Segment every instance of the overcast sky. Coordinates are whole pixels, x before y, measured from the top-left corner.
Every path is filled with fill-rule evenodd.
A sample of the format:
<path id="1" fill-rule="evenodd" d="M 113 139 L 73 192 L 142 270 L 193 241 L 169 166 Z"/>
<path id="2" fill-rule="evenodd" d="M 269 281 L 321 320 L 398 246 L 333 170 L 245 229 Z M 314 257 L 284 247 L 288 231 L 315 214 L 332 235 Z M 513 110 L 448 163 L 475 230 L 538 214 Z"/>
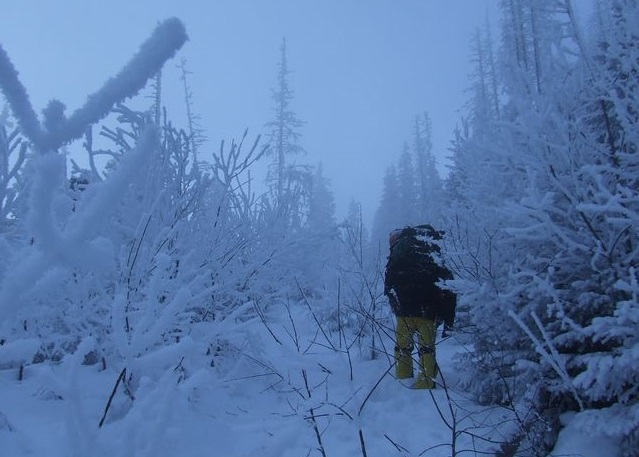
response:
<path id="1" fill-rule="evenodd" d="M 196 111 L 209 139 L 203 158 L 218 147 L 220 140 L 240 136 L 248 126 L 251 137 L 264 132 L 264 124 L 272 118 L 271 90 L 274 86 L 281 39 L 287 37 L 289 65 L 293 72 L 290 83 L 296 94 L 291 108 L 308 124 L 302 129 L 301 145 L 309 152 L 304 161 L 314 165 L 321 161 L 335 193 L 339 218 L 352 197 L 363 204 L 366 221 L 370 222 L 379 200 L 384 172 L 388 165 L 395 162 L 404 141 L 411 141 L 411 127 L 417 113 L 428 112 L 433 120 L 435 150 L 443 172 L 447 148 L 467 95 L 471 37 L 477 27 L 484 27 L 488 17 L 496 26 L 498 0 L 102 0 L 22 0 L 1 2 L 0 41 L 14 63 L 38 113 L 51 97 L 65 102 L 68 113 L 82 104 L 86 97 L 123 66 L 159 21 L 174 15 L 184 21 L 190 40 L 176 58 L 168 64 L 164 73 L 163 90 L 173 121 L 186 126 L 177 64 L 182 57 L 187 59 Z"/>

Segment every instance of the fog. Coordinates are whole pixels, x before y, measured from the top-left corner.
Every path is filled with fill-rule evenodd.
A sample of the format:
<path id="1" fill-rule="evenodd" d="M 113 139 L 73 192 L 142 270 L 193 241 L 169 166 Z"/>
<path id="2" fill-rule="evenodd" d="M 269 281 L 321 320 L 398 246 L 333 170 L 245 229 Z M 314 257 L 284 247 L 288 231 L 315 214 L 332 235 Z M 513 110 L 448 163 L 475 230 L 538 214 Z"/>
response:
<path id="1" fill-rule="evenodd" d="M 476 28 L 497 22 L 497 0 L 420 1 L 338 0 L 306 1 L 247 1 L 180 2 L 171 0 L 129 2 L 122 0 L 104 2 L 31 0 L 5 3 L 0 18 L 1 41 L 15 64 L 37 110 L 45 106 L 52 94 L 67 105 L 67 112 L 75 109 L 113 73 L 118 71 L 159 21 L 174 15 L 185 23 L 190 40 L 163 71 L 163 98 L 176 125 L 186 125 L 183 90 L 177 63 L 186 58 L 196 114 L 208 140 L 201 158 L 218 149 L 221 140 L 240 137 L 247 127 L 251 138 L 266 131 L 264 124 L 272 119 L 271 89 L 275 86 L 281 38 L 287 38 L 289 67 L 293 72 L 289 82 L 296 95 L 291 107 L 306 124 L 299 132 L 307 155 L 297 160 L 314 166 L 321 162 L 335 194 L 338 218 L 342 216 L 351 197 L 362 203 L 365 220 L 370 222 L 379 200 L 384 170 L 397 158 L 405 141 L 411 142 L 411 129 L 416 115 L 428 111 L 433 123 L 433 143 L 441 174 L 446 174 L 447 147 L 466 100 L 472 36 Z"/>
<path id="2" fill-rule="evenodd" d="M 217 455 L 301 456 L 408 455 L 636 455 L 639 444 L 639 167 L 638 0 L 601 0 L 584 28 L 588 0 L 401 1 L 175 2 L 65 2 L 57 6 L 42 0 L 5 5 L 0 20 L 0 88 L 7 101 L 0 111 L 0 447 L 2 455 L 189 457 Z M 248 144 L 270 129 L 272 154 L 254 169 L 250 155 L 227 145 L 249 128 Z M 192 108 L 208 141 L 195 154 L 212 163 L 195 163 L 180 66 L 187 65 Z M 366 228 L 356 211 L 343 212 L 351 197 L 363 203 Z M 454 127 L 465 116 L 464 133 L 445 156 Z M 160 92 L 170 120 L 158 127 L 158 96 Z M 283 37 L 288 39 L 287 72 L 278 64 Z M 403 149 L 418 114 L 415 147 Z M 298 149 L 297 132 L 307 156 L 289 159 Z M 106 149 L 92 141 L 101 126 Z M 329 192 L 317 163 L 333 183 Z M 226 139 L 226 154 L 215 153 Z"/>

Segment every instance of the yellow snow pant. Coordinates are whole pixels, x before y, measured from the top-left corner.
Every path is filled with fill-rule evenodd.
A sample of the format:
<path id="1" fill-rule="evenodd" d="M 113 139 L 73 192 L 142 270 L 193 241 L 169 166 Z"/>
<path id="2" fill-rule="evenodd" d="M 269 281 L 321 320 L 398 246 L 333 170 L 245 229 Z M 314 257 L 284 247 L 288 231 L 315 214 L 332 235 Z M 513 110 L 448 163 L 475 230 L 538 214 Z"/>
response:
<path id="1" fill-rule="evenodd" d="M 396 376 L 400 379 L 413 377 L 413 364 L 412 351 L 414 346 L 413 339 L 416 333 L 418 338 L 419 369 L 419 373 L 415 387 L 418 388 L 431 389 L 435 387 L 434 379 L 436 375 L 436 362 L 435 353 L 436 331 L 436 321 L 419 317 L 397 317 L 395 354 L 396 368 Z"/>

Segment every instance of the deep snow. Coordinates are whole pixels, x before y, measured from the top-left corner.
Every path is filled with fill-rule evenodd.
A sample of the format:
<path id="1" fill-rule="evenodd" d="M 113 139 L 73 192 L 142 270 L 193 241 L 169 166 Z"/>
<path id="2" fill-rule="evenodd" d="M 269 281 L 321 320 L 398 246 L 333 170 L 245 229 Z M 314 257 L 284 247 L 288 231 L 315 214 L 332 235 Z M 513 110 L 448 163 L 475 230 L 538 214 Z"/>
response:
<path id="1" fill-rule="evenodd" d="M 230 456 L 293 457 L 321 455 L 318 433 L 326 456 L 338 457 L 367 456 L 451 456 L 453 433 L 457 433 L 455 451 L 464 456 L 494 450 L 514 426 L 512 411 L 498 407 L 484 408 L 473 402 L 458 385 L 459 377 L 453 362 L 455 354 L 465 350 L 455 337 L 437 341 L 437 357 L 451 398 L 442 387 L 434 391 L 416 390 L 394 378 L 390 358 L 385 355 L 393 345 L 388 335 L 381 342 L 383 346 L 373 361 L 361 356 L 371 351 L 351 348 L 353 380 L 347 353 L 331 350 L 329 341 L 339 349 L 338 336 L 320 332 L 309 314 L 301 309 L 291 316 L 271 310 L 268 328 L 257 320 L 238 323 L 237 328 L 215 340 L 211 353 L 202 345 L 187 341 L 179 352 L 167 353 L 172 368 L 161 370 L 151 364 L 138 364 L 135 381 L 135 401 L 130 400 L 120 383 L 103 428 L 97 427 L 122 366 L 83 365 L 79 354 L 66 357 L 59 365 L 39 364 L 26 366 L 23 381 L 19 381 L 17 368 L 0 370 L 0 455 L 17 457 L 36 456 L 58 457 L 81 456 Z M 609 456 L 616 448 L 611 443 L 591 437 L 584 443 L 578 430 L 568 427 L 561 437 L 557 455 Z M 195 341 L 205 338 L 207 327 L 194 330 Z"/>

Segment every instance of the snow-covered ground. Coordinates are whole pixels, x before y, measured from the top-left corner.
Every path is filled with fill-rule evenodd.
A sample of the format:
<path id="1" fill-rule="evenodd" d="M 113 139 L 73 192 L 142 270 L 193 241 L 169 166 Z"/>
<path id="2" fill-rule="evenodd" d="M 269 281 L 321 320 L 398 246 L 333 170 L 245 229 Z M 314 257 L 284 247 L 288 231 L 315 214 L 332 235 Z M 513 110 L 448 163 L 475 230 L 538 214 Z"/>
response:
<path id="1" fill-rule="evenodd" d="M 26 366 L 23 381 L 17 381 L 18 369 L 0 370 L 0 456 L 34 456 L 60 457 L 79 456 L 250 456 L 271 457 L 330 456 L 436 456 L 475 455 L 495 449 L 515 425 L 510 410 L 477 406 L 459 386 L 453 359 L 463 348 L 454 337 L 438 341 L 437 355 L 448 389 L 416 390 L 394 378 L 391 359 L 383 353 L 393 347 L 388 335 L 377 341 L 380 350 L 376 359 L 365 358 L 356 344 L 344 351 L 349 339 L 319 328 L 310 314 L 300 309 L 297 313 L 270 313 L 268 328 L 257 320 L 240 323 L 208 348 L 195 342 L 206 338 L 206 327 L 195 331 L 193 341 L 186 341 L 180 350 L 154 355 L 155 363 L 137 363 L 134 400 L 126 395 L 120 383 L 102 427 L 98 425 L 123 366 L 83 365 L 80 354 L 69 356 L 56 365 L 41 364 Z M 579 432 L 573 430 L 570 436 L 562 436 L 562 455 L 608 456 L 601 444 L 589 442 L 590 448 L 573 447 Z"/>

